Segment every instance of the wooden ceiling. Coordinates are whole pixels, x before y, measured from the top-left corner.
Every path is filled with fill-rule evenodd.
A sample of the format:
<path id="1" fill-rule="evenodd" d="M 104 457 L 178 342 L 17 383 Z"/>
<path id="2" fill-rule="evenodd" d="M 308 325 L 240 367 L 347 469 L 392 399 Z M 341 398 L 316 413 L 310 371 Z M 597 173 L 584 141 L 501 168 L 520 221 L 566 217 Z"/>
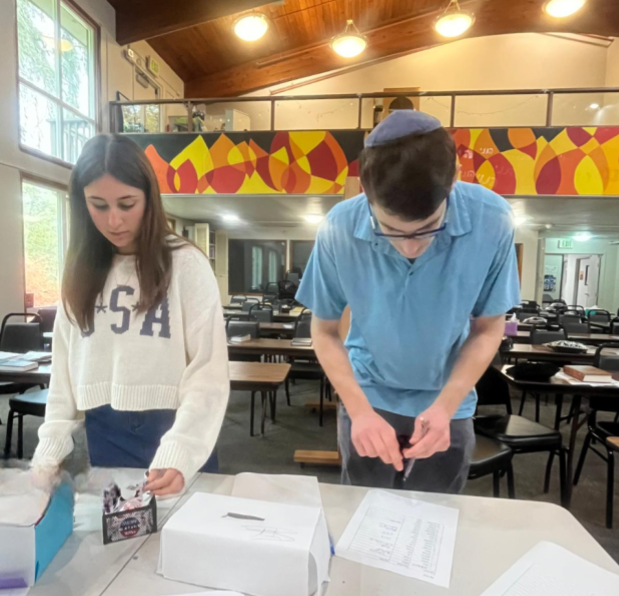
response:
<path id="1" fill-rule="evenodd" d="M 368 61 L 394 56 L 446 42 L 431 27 L 449 0 L 287 0 L 268 4 L 260 0 L 109 0 L 116 9 L 117 41 L 122 44 L 145 38 L 184 81 L 186 97 L 218 97 L 238 95 L 268 86 Z M 619 37 L 619 0 L 590 0 L 583 9 L 570 18 L 552 19 L 541 10 L 545 0 L 461 0 L 460 5 L 476 15 L 476 22 L 465 36 L 471 37 L 522 32 L 556 32 L 588 34 Z M 342 31 L 347 18 L 353 18 L 360 31 L 368 37 L 369 47 L 360 57 L 351 60 L 339 57 L 329 47 L 330 39 Z M 261 40 L 251 43 L 237 39 L 232 29 L 235 19 L 252 8 L 264 14 L 270 19 L 270 28 Z"/>

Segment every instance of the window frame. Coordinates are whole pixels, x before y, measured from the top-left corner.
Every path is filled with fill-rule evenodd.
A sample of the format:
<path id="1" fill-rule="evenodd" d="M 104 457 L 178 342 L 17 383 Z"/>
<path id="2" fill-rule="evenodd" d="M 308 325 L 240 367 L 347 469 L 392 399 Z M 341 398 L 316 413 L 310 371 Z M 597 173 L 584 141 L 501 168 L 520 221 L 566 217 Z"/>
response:
<path id="1" fill-rule="evenodd" d="M 17 0 L 12 0 L 15 8 L 15 20 L 14 25 L 16 66 L 15 70 L 16 82 L 17 121 L 18 133 L 18 147 L 22 152 L 72 170 L 74 165 L 60 157 L 51 155 L 22 143 L 21 109 L 20 90 L 22 85 L 58 106 L 60 121 L 60 154 L 63 154 L 64 145 L 62 125 L 64 109 L 82 116 L 93 126 L 95 135 L 101 132 L 101 61 L 100 49 L 101 28 L 85 11 L 72 0 L 56 0 L 56 14 L 53 22 L 58 29 L 61 25 L 61 7 L 63 3 L 93 29 L 93 49 L 94 83 L 93 88 L 94 98 L 94 114 L 92 118 L 82 114 L 74 107 L 44 90 L 37 87 L 20 75 L 19 36 L 19 29 Z M 62 59 L 58 63 L 58 79 L 62 86 Z"/>
<path id="2" fill-rule="evenodd" d="M 20 171 L 20 195 L 22 219 L 22 273 L 23 295 L 24 312 L 28 312 L 26 301 L 27 286 L 26 265 L 26 251 L 24 227 L 25 222 L 23 218 L 24 200 L 23 185 L 26 183 L 46 187 L 57 191 L 64 194 L 64 200 L 60 200 L 58 214 L 61 236 L 59 246 L 59 277 L 61 283 L 63 278 L 66 252 L 68 248 L 69 238 L 69 190 L 67 185 L 22 171 Z M 59 298 L 61 298 L 61 289 L 59 286 Z M 33 306 L 34 311 L 39 307 Z"/>

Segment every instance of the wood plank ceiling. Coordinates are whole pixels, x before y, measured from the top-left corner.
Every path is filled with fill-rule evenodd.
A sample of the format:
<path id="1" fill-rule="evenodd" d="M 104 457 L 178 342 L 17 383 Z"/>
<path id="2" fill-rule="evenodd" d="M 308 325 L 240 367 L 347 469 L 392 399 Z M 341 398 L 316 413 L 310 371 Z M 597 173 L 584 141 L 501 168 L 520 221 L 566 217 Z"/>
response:
<path id="1" fill-rule="evenodd" d="M 117 39 L 122 44 L 146 38 L 151 45 L 185 82 L 185 95 L 192 98 L 233 96 L 299 78 L 433 46 L 445 42 L 431 27 L 449 0 L 288 0 L 267 4 L 261 0 L 109 0 L 116 9 Z M 521 32 L 576 33 L 619 37 L 619 0 L 589 0 L 586 6 L 573 16 L 562 19 L 551 18 L 542 11 L 544 0 L 461 0 L 461 6 L 475 14 L 476 22 L 463 38 Z M 360 31 L 368 37 L 368 49 L 356 59 L 343 59 L 329 48 L 330 39 L 342 31 L 347 18 L 353 18 Z M 269 30 L 261 40 L 251 43 L 238 39 L 232 29 L 236 18 L 251 9 L 266 15 L 270 22 Z"/>

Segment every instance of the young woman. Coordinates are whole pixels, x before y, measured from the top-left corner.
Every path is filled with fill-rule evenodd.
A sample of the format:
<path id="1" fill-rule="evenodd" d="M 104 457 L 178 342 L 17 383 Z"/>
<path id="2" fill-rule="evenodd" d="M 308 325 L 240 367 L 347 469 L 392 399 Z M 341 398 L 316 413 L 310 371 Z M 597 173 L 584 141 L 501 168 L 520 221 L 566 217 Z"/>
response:
<path id="1" fill-rule="evenodd" d="M 143 151 L 132 141 L 120 135 L 100 135 L 88 141 L 73 171 L 70 184 L 70 241 L 62 287 L 62 299 L 54 329 L 52 374 L 44 424 L 40 427 L 33 467 L 40 479 L 54 475 L 73 448 L 72 432 L 79 412 L 83 411 L 91 466 L 133 467 L 150 469 L 147 488 L 157 495 L 178 493 L 192 475 L 205 465 L 214 448 L 224 416 L 229 394 L 228 363 L 224 321 L 216 281 L 205 254 L 169 229 L 155 175 Z"/>

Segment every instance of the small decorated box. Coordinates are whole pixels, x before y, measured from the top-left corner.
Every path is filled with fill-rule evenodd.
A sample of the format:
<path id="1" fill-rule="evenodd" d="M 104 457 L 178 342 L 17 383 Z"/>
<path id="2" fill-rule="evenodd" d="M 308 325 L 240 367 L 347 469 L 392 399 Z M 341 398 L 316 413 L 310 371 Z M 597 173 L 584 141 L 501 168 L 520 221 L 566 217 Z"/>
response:
<path id="1" fill-rule="evenodd" d="M 156 500 L 153 496 L 146 506 L 124 511 L 106 514 L 103 515 L 103 543 L 106 544 L 147 535 L 157 531 L 157 515 Z"/>

